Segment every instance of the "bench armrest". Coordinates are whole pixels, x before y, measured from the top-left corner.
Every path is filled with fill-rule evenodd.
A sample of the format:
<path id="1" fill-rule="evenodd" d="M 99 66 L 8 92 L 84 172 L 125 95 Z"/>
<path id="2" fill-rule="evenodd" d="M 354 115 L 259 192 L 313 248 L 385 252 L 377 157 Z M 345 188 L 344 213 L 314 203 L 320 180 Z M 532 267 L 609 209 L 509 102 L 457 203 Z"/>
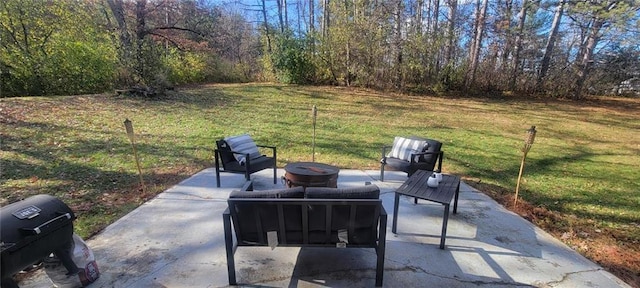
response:
<path id="1" fill-rule="evenodd" d="M 244 185 L 242 186 L 240 191 L 253 191 L 253 181 L 249 180 L 250 181 L 246 181 Z"/>

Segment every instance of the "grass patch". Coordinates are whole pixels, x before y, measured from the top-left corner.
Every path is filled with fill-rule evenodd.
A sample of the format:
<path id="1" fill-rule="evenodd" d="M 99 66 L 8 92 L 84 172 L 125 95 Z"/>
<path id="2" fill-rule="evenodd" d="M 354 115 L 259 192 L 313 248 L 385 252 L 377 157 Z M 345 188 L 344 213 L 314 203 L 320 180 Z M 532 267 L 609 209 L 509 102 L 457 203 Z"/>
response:
<path id="1" fill-rule="evenodd" d="M 279 168 L 292 161 L 310 161 L 312 136 L 311 107 L 318 106 L 316 161 L 336 165 L 342 168 L 379 169 L 380 146 L 391 144 L 395 135 L 416 135 L 442 140 L 445 153 L 443 172 L 460 174 L 466 181 L 509 206 L 516 183 L 525 131 L 533 124 L 539 129 L 536 140 L 528 156 L 520 194 L 523 201 L 517 212 L 558 237 L 588 257 L 598 262 L 629 282 L 637 282 L 640 271 L 640 193 L 640 139 L 637 132 L 640 128 L 640 99 L 600 99 L 584 102 L 521 98 L 514 96 L 482 99 L 459 97 L 412 96 L 336 87 L 288 86 L 272 84 L 240 84 L 236 85 L 212 85 L 180 90 L 159 99 L 128 98 L 111 95 L 86 95 L 63 97 L 35 97 L 0 99 L 0 120 L 2 131 L 0 188 L 2 205 L 36 194 L 46 193 L 59 197 L 77 211 L 76 231 L 83 237 L 89 237 L 163 190 L 211 164 L 215 139 L 244 132 L 251 134 L 257 142 L 278 147 Z M 148 190 L 139 190 L 137 170 L 131 147 L 122 124 L 126 117 L 133 122 L 138 150 Z M 615 252 L 627 264 L 620 264 L 610 255 Z"/>

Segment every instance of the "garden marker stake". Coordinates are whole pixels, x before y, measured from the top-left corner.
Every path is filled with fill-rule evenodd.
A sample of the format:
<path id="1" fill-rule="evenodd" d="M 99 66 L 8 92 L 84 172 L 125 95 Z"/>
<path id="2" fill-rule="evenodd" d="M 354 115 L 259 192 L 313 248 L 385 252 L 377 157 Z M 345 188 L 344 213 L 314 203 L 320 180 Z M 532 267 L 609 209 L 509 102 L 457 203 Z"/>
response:
<path id="1" fill-rule="evenodd" d="M 132 123 L 129 119 L 125 119 L 124 123 L 129 140 L 130 139 L 134 154 L 140 179 L 141 189 L 143 193 L 145 190 L 145 185 L 144 185 L 142 173 L 140 164 L 135 145 L 134 133 Z"/>
<path id="2" fill-rule="evenodd" d="M 315 148 L 316 130 L 316 124 L 317 112 L 317 108 L 315 104 L 312 109 L 313 128 L 313 132 L 312 149 L 312 162 L 315 162 Z"/>
<path id="3" fill-rule="evenodd" d="M 519 190 L 520 183 L 523 172 L 525 161 L 527 154 L 531 148 L 532 144 L 533 145 L 536 133 L 537 132 L 535 128 L 537 126 L 531 126 L 531 127 L 528 131 L 527 129 L 527 134 L 524 143 L 524 145 L 521 150 L 523 154 L 521 162 L 520 169 L 517 181 L 517 184 L 515 192 L 514 207 L 517 205 L 518 194 Z"/>

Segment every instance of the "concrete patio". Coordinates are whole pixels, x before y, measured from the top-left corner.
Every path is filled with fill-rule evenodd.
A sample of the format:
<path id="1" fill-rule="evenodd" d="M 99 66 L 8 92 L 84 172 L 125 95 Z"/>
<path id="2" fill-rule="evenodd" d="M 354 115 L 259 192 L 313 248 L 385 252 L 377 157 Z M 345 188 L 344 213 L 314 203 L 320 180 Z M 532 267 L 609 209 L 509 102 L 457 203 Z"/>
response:
<path id="1" fill-rule="evenodd" d="M 507 210 L 482 193 L 463 183 L 461 187 L 458 213 L 450 215 L 445 250 L 439 249 L 443 205 L 422 201 L 415 205 L 412 199 L 401 197 L 398 224 L 398 234 L 391 234 L 394 192 L 406 178 L 406 174 L 390 171 L 385 174 L 385 182 L 379 182 L 379 171 L 341 170 L 338 179 L 338 187 L 363 185 L 367 181 L 379 186 L 384 205 L 389 216 L 384 277 L 384 287 L 474 287 L 478 286 L 539 287 L 631 287 L 527 221 Z M 204 170 L 162 193 L 111 225 L 87 242 L 96 255 L 101 277 L 88 287 L 228 287 L 222 216 L 229 193 L 244 183 L 243 175 L 221 172 L 222 188 L 215 188 L 215 173 L 213 168 Z M 373 249 L 277 248 L 273 251 L 269 248 L 240 247 L 236 253 L 237 277 L 241 286 L 259 287 L 374 287 L 376 258 Z M 264 170 L 251 176 L 256 190 L 283 187 L 281 183 L 272 185 L 272 171 Z M 52 287 L 42 268 L 31 277 L 19 283 L 21 287 Z"/>

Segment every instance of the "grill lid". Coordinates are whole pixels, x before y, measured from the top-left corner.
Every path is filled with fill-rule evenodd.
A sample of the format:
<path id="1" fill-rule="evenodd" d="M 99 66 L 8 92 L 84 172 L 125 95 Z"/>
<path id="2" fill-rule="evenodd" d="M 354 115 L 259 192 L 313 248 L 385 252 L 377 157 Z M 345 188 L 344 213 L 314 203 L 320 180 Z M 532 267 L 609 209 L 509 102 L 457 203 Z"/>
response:
<path id="1" fill-rule="evenodd" d="M 57 198 L 49 195 L 41 194 L 5 206 L 0 209 L 0 243 L 0 252 L 4 253 L 5 251 L 18 249 L 59 229 L 71 224 L 76 217 L 72 210 L 64 203 Z"/>

